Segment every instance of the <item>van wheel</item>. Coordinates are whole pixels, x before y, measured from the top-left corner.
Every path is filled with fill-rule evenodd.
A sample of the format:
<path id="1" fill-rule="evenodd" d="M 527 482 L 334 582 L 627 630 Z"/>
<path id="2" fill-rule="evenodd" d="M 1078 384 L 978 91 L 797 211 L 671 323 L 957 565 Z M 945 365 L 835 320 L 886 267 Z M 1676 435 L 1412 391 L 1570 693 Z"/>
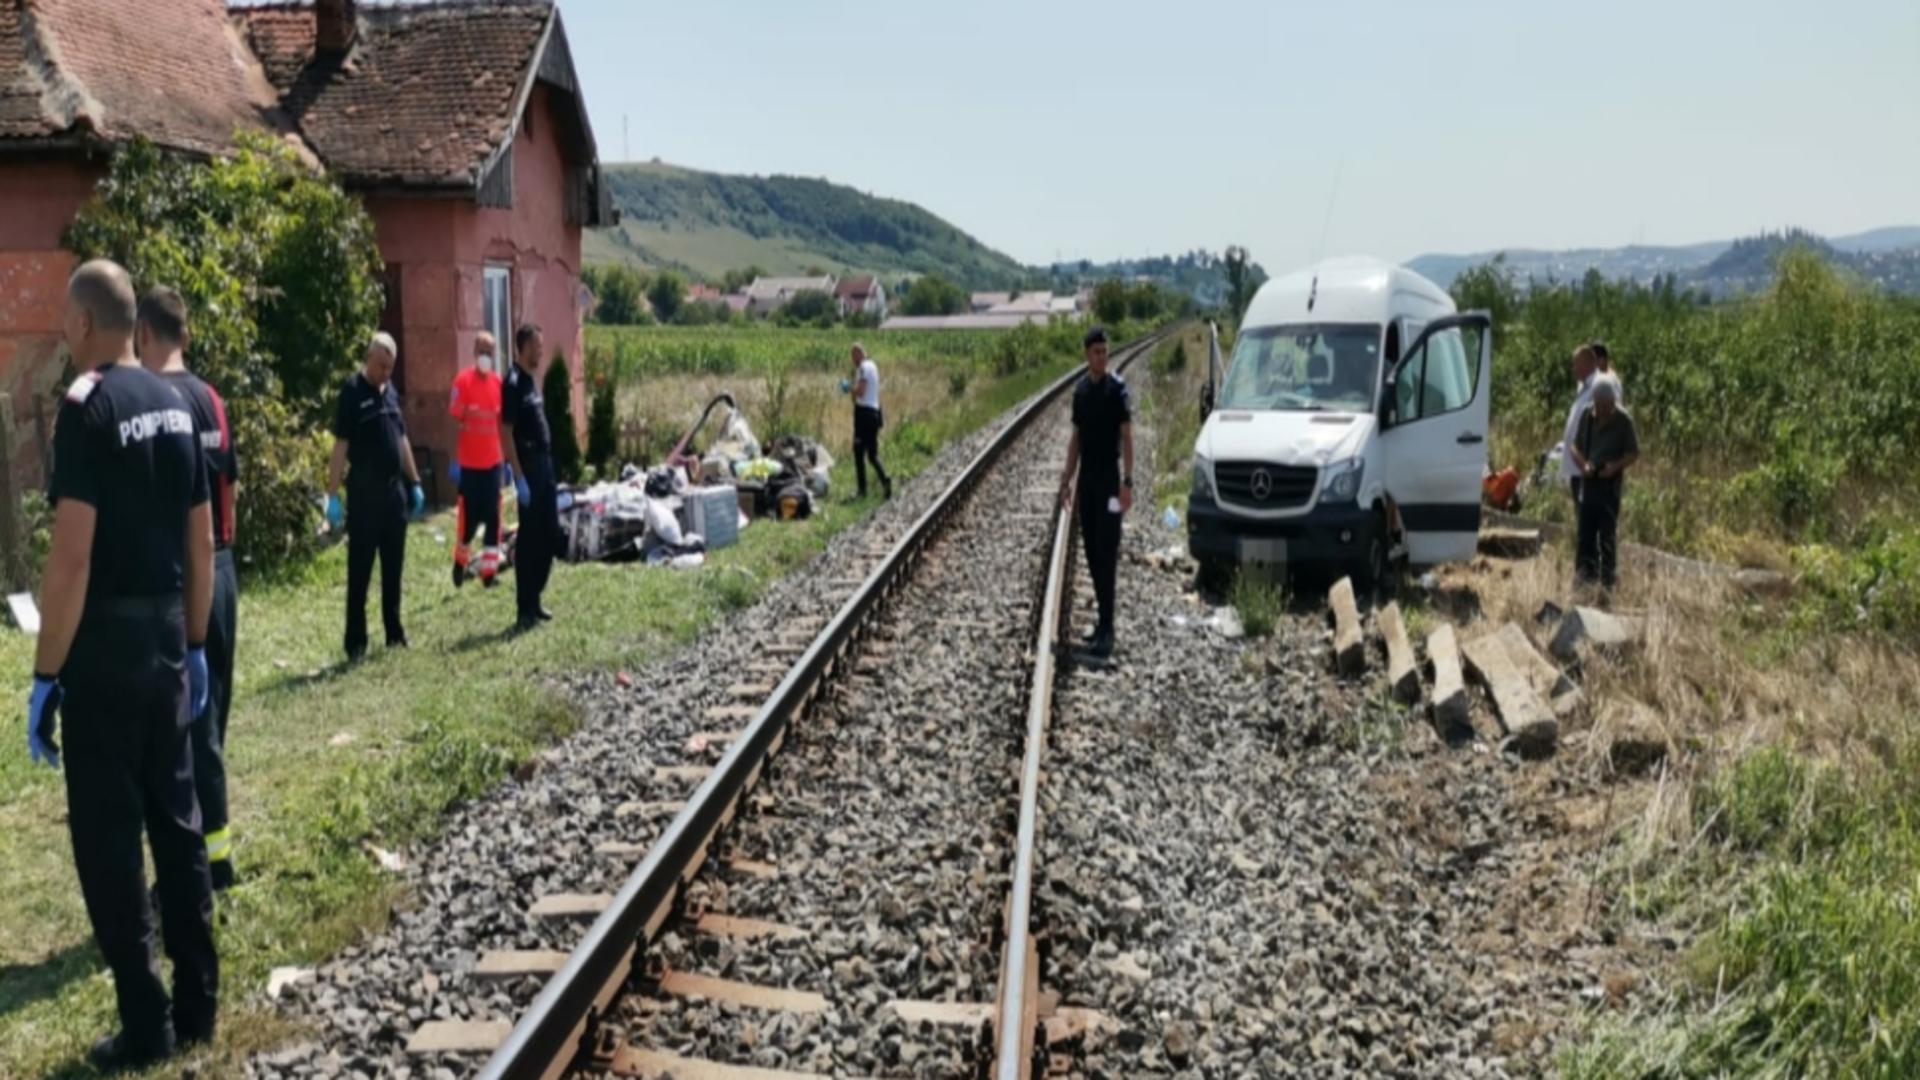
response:
<path id="1" fill-rule="evenodd" d="M 1233 577 L 1234 565 L 1231 560 L 1218 557 L 1205 557 L 1197 559 L 1198 568 L 1196 576 L 1196 585 L 1203 591 L 1224 596 L 1230 585 Z"/>
<path id="2" fill-rule="evenodd" d="M 1364 541 L 1363 554 L 1351 566 L 1349 571 L 1355 590 L 1356 599 L 1374 600 L 1391 584 L 1392 567 L 1389 558 L 1390 539 L 1386 516 L 1382 510 L 1376 509 Z"/>

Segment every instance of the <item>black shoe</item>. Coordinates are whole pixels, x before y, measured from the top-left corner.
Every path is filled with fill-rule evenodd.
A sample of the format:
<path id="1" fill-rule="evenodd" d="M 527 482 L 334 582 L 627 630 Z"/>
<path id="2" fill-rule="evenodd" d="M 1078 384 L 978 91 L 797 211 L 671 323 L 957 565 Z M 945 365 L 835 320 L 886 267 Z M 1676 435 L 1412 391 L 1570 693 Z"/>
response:
<path id="1" fill-rule="evenodd" d="M 458 589 L 463 586 L 468 575 L 465 568 L 457 564 L 452 567 L 452 579 L 454 587 Z"/>
<path id="2" fill-rule="evenodd" d="M 892 494 L 892 487 L 890 479 L 882 479 L 882 497 L 883 501 L 890 501 Z"/>
<path id="3" fill-rule="evenodd" d="M 544 622 L 554 620 L 554 614 L 548 609 L 541 607 L 536 613 L 538 620 Z"/>
<path id="4" fill-rule="evenodd" d="M 387 648 L 392 649 L 406 649 L 410 648 L 410 643 L 407 637 L 403 635 L 398 637 L 388 639 L 386 643 Z"/>
<path id="5" fill-rule="evenodd" d="M 491 576 L 483 576 L 481 580 L 485 588 L 490 589 L 495 588 L 500 581 L 497 573 Z"/>
<path id="6" fill-rule="evenodd" d="M 522 614 L 517 619 L 514 626 L 515 633 L 525 633 L 538 628 L 543 624 L 538 614 Z"/>
<path id="7" fill-rule="evenodd" d="M 155 1047 L 136 1047 L 127 1040 L 125 1033 L 121 1032 L 102 1039 L 89 1052 L 88 1061 L 96 1070 L 107 1074 L 144 1070 L 172 1056 L 175 1050 L 170 1033 Z"/>
<path id="8" fill-rule="evenodd" d="M 346 659 L 348 664 L 355 664 L 363 660 L 366 654 L 366 646 L 362 645 L 357 648 L 348 648 L 346 651 Z"/>
<path id="9" fill-rule="evenodd" d="M 1106 660 L 1112 657 L 1115 647 L 1114 636 L 1110 630 L 1096 637 L 1088 649 L 1089 655 L 1097 659 Z"/>
<path id="10" fill-rule="evenodd" d="M 210 862 L 209 866 L 212 888 L 217 892 L 223 892 L 229 889 L 236 883 L 237 877 L 231 859 L 222 859 Z"/>

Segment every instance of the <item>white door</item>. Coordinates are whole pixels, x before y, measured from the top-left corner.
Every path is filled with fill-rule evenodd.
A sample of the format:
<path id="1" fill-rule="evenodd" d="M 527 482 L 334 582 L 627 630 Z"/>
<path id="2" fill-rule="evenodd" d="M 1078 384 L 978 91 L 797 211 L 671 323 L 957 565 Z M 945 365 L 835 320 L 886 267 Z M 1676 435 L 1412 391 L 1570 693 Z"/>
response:
<path id="1" fill-rule="evenodd" d="M 1405 536 L 1409 562 L 1418 565 L 1470 560 L 1475 553 L 1480 522 L 1482 483 L 1487 461 L 1491 389 L 1491 318 L 1482 311 L 1440 318 L 1427 324 L 1403 354 L 1387 386 L 1382 441 L 1386 487 L 1398 511 Z"/>

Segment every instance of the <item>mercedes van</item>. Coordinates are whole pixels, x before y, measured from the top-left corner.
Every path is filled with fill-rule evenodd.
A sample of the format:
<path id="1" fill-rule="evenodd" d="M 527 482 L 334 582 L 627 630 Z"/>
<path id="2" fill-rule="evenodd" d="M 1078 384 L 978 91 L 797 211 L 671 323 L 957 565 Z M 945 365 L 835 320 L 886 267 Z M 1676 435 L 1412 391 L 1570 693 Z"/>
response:
<path id="1" fill-rule="evenodd" d="M 1380 587 L 1398 560 L 1418 566 L 1470 559 L 1476 550 L 1490 419 L 1491 319 L 1483 312 L 1458 313 L 1447 292 L 1409 269 L 1371 259 L 1334 259 L 1264 285 L 1249 304 L 1223 372 L 1213 349 L 1204 424 L 1196 442 L 1188 520 L 1189 549 L 1206 574 L 1216 579 L 1236 565 L 1314 568 L 1350 575 L 1363 592 Z"/>

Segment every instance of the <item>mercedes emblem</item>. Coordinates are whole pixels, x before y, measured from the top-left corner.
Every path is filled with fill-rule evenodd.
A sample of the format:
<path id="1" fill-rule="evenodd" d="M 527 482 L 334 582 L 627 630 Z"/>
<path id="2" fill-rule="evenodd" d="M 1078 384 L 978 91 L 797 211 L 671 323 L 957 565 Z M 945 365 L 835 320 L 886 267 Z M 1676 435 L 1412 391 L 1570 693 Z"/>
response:
<path id="1" fill-rule="evenodd" d="M 1252 474 L 1250 480 L 1250 492 L 1256 500 L 1265 501 L 1271 496 L 1273 484 L 1270 474 L 1264 469 L 1256 469 Z"/>

